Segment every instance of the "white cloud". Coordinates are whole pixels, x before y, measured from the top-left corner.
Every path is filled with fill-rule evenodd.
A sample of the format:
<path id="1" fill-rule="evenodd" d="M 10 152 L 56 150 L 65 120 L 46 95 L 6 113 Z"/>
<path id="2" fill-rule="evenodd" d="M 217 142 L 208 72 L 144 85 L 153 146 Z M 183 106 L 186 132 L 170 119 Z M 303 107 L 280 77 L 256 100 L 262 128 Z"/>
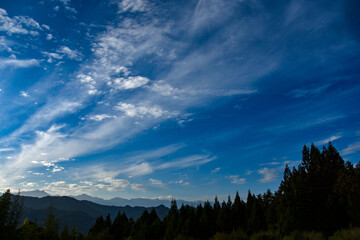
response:
<path id="1" fill-rule="evenodd" d="M 244 184 L 246 183 L 246 179 L 244 178 L 240 178 L 240 176 L 238 175 L 230 175 L 232 176 L 228 176 L 227 178 L 231 179 L 231 183 L 236 184 Z"/>
<path id="2" fill-rule="evenodd" d="M 216 173 L 220 171 L 221 169 L 222 168 L 218 167 L 214 169 L 210 172 L 212 173 Z"/>
<path id="3" fill-rule="evenodd" d="M 204 27 L 221 22 L 229 16 L 223 12 L 227 12 L 229 11 L 225 9 L 227 8 L 231 8 L 231 7 L 233 3 L 224 1 L 210 0 L 198 0 L 196 8 L 192 17 L 191 26 L 191 30 L 194 31 L 198 30 L 198 31 Z"/>
<path id="4" fill-rule="evenodd" d="M 51 34 L 47 34 L 46 40 L 50 40 L 53 39 L 53 35 Z"/>
<path id="5" fill-rule="evenodd" d="M 117 164 L 113 162 L 89 166 L 85 168 L 78 169 L 73 173 L 75 178 L 80 179 L 95 179 L 99 181 L 107 177 L 115 178 L 116 176 L 123 175 L 130 177 L 135 177 L 147 175 L 159 170 L 163 170 L 171 168 L 184 168 L 202 165 L 214 160 L 215 158 L 208 155 L 194 155 L 167 161 L 161 163 L 160 160 L 163 156 L 166 156 L 180 149 L 179 146 L 170 146 L 162 148 L 156 150 L 143 153 L 133 153 L 137 155 L 122 159 L 121 163 Z"/>
<path id="6" fill-rule="evenodd" d="M 180 98 L 185 99 L 189 97 L 218 97 L 227 96 L 244 95 L 248 95 L 253 94 L 259 92 L 255 89 L 231 89 L 227 90 L 223 89 L 195 89 L 191 86 L 183 87 L 182 89 L 173 87 L 169 84 L 165 83 L 165 82 L 161 80 L 153 83 L 149 88 L 150 90 L 158 93 L 164 96 L 170 96 L 174 98 Z"/>
<path id="7" fill-rule="evenodd" d="M 189 186 L 190 184 L 190 182 L 186 182 L 183 180 L 178 180 L 180 181 L 176 181 L 173 183 L 179 184 L 185 186 Z"/>
<path id="8" fill-rule="evenodd" d="M 8 59 L 0 58 L 0 69 L 7 68 L 7 67 L 18 68 L 26 68 L 36 66 L 40 65 L 39 64 L 39 62 L 37 60 L 33 59 L 20 60 L 16 59 Z"/>
<path id="9" fill-rule="evenodd" d="M 15 161 L 13 161 L 6 166 L 10 168 L 16 165 L 18 170 L 25 169 L 32 165 L 33 163 L 38 162 L 45 166 L 49 167 L 55 165 L 47 160 L 52 157 L 50 154 L 45 156 L 41 153 L 47 152 L 51 152 L 51 148 L 52 144 L 56 143 L 58 139 L 65 137 L 66 136 L 62 134 L 58 131 L 63 127 L 61 126 L 52 126 L 49 130 L 45 132 L 41 131 L 36 131 L 37 137 L 35 144 L 23 145 L 20 153 L 16 157 Z M 55 161 L 55 159 L 52 160 Z"/>
<path id="10" fill-rule="evenodd" d="M 263 176 L 263 178 L 259 180 L 259 182 L 264 183 L 271 182 L 276 180 L 279 174 L 279 170 L 277 169 L 271 169 L 264 167 L 266 168 L 264 168 L 257 170 L 257 173 Z"/>
<path id="11" fill-rule="evenodd" d="M 44 173 L 38 172 L 33 172 L 34 175 L 40 176 L 44 175 Z"/>
<path id="12" fill-rule="evenodd" d="M 77 10 L 75 8 L 67 6 L 65 6 L 65 9 L 73 13 L 77 13 Z"/>
<path id="13" fill-rule="evenodd" d="M 123 112 L 129 117 L 140 117 L 138 118 L 147 117 L 152 117 L 157 118 L 164 117 L 168 118 L 176 116 L 179 113 L 167 111 L 162 109 L 158 106 L 138 106 L 132 105 L 134 104 L 119 102 L 115 108 L 115 109 Z"/>
<path id="14" fill-rule="evenodd" d="M 179 89 L 175 88 L 168 84 L 163 81 L 160 80 L 153 83 L 149 88 L 151 90 L 165 96 L 169 96 L 178 97 L 177 95 L 182 92 Z"/>
<path id="15" fill-rule="evenodd" d="M 56 173 L 54 172 L 59 172 L 65 169 L 63 168 L 65 167 L 57 166 L 59 165 L 54 165 L 54 166 L 51 172 Z"/>
<path id="16" fill-rule="evenodd" d="M 133 12 L 143 12 L 147 10 L 147 3 L 144 1 L 146 0 L 122 0 L 122 1 L 118 3 L 118 4 L 120 11 L 124 12 L 128 11 Z"/>
<path id="17" fill-rule="evenodd" d="M 50 186 L 54 186 L 56 187 L 60 186 L 64 186 L 66 184 L 65 181 L 58 181 L 50 183 L 49 187 Z"/>
<path id="18" fill-rule="evenodd" d="M 88 89 L 88 94 L 91 95 L 96 95 L 101 93 L 101 91 L 98 91 L 96 88 L 96 82 L 94 78 L 95 76 L 96 78 L 97 74 L 92 72 L 87 75 L 83 74 L 79 74 L 77 77 L 83 85 L 84 84 Z"/>
<path id="19" fill-rule="evenodd" d="M 77 61 L 81 61 L 83 57 L 82 54 L 77 51 L 78 50 L 73 50 L 66 46 L 62 46 L 59 50 L 56 51 L 59 53 L 61 53 L 68 57 L 70 59 L 76 60 Z"/>
<path id="20" fill-rule="evenodd" d="M 65 5 L 68 5 L 71 1 L 72 0 L 58 0 Z"/>
<path id="21" fill-rule="evenodd" d="M 0 36 L 0 51 L 3 51 L 12 52 L 12 49 L 10 48 L 11 42 L 7 40 L 4 36 Z"/>
<path id="22" fill-rule="evenodd" d="M 156 169 L 179 168 L 184 168 L 194 166 L 199 166 L 212 161 L 216 159 L 216 157 L 212 157 L 208 155 L 193 155 L 191 156 L 190 156 L 178 159 L 164 163 L 157 165 L 159 166 L 153 167 Z"/>
<path id="23" fill-rule="evenodd" d="M 59 60 L 63 58 L 63 56 L 57 53 L 52 53 L 44 51 L 41 53 L 49 58 L 48 59 L 47 62 L 52 63 L 54 60 L 55 59 Z"/>
<path id="24" fill-rule="evenodd" d="M 29 94 L 28 93 L 24 91 L 20 91 L 20 95 L 24 97 L 29 97 Z"/>
<path id="25" fill-rule="evenodd" d="M 16 149 L 12 148 L 0 148 L 0 152 L 4 152 L 13 151 Z"/>
<path id="26" fill-rule="evenodd" d="M 262 163 L 258 165 L 262 166 L 274 166 L 284 164 L 284 163 L 276 161 L 272 161 L 274 162 Z"/>
<path id="27" fill-rule="evenodd" d="M 55 10 L 53 11 L 58 11 L 59 10 L 59 6 L 55 6 L 53 9 Z"/>
<path id="28" fill-rule="evenodd" d="M 87 119 L 95 121 L 101 121 L 107 119 L 113 118 L 116 116 L 105 114 L 97 114 L 99 115 L 94 115 L 88 116 L 85 118 L 83 119 Z"/>
<path id="29" fill-rule="evenodd" d="M 342 137 L 341 135 L 336 135 L 329 137 L 325 139 L 317 141 L 313 144 L 317 145 L 323 145 L 336 140 Z"/>
<path id="30" fill-rule="evenodd" d="M 70 114 L 79 109 L 83 105 L 77 102 L 70 102 L 67 100 L 61 98 L 53 102 L 50 101 L 44 106 L 34 114 L 19 128 L 6 138 L 2 138 L 2 142 L 11 142 L 22 134 L 29 131 L 33 132 L 40 126 L 45 126 L 55 118 Z"/>
<path id="31" fill-rule="evenodd" d="M 50 30 L 50 27 L 48 25 L 44 24 L 41 25 L 44 29 L 49 30 Z"/>
<path id="32" fill-rule="evenodd" d="M 125 76 L 127 76 L 131 73 L 128 68 L 124 67 L 125 66 L 121 66 L 116 68 L 115 67 L 115 71 L 117 74 L 121 74 L 120 73 L 124 75 Z"/>
<path id="33" fill-rule="evenodd" d="M 38 186 L 38 184 L 33 182 L 23 182 L 19 184 L 24 187 L 28 187 L 32 188 Z"/>
<path id="34" fill-rule="evenodd" d="M 109 183 L 111 185 L 105 185 L 101 186 L 104 187 L 109 191 L 121 191 L 129 187 L 134 190 L 141 191 L 146 191 L 146 187 L 145 186 L 141 184 L 131 183 L 127 180 L 122 179 L 106 178 L 103 180 L 105 183 Z"/>
<path id="35" fill-rule="evenodd" d="M 331 86 L 331 84 L 324 84 L 326 85 L 321 85 L 319 86 L 313 85 L 306 88 L 303 88 L 295 89 L 289 92 L 287 95 L 292 97 L 295 98 L 308 98 L 312 96 L 317 95 L 321 93 Z"/>
<path id="36" fill-rule="evenodd" d="M 151 184 L 156 185 L 162 187 L 166 187 L 166 184 L 165 184 L 160 180 L 155 179 L 151 178 L 149 180 Z"/>
<path id="37" fill-rule="evenodd" d="M 79 79 L 81 83 L 85 83 L 93 85 L 97 84 L 96 83 L 96 82 L 93 78 L 92 76 L 83 74 L 80 74 L 76 77 Z"/>
<path id="38" fill-rule="evenodd" d="M 148 78 L 140 76 L 134 76 L 136 77 L 118 78 L 114 79 L 112 83 L 112 84 L 114 87 L 115 88 L 121 90 L 133 89 L 138 88 L 145 85 L 150 81 Z"/>
<path id="39" fill-rule="evenodd" d="M 341 154 L 345 156 L 345 155 L 349 155 L 356 152 L 360 151 L 360 142 L 356 142 L 352 144 L 351 144 L 346 148 L 341 151 Z"/>
<path id="40" fill-rule="evenodd" d="M 46 184 L 45 187 L 41 190 L 43 190 L 53 195 L 63 195 L 68 196 L 70 192 L 73 195 L 77 195 L 87 193 L 87 194 L 92 191 L 96 191 L 97 189 L 93 186 L 85 184 L 68 183 L 64 181 L 56 181 Z"/>
<path id="41" fill-rule="evenodd" d="M 130 166 L 118 172 L 122 173 L 126 173 L 132 176 L 137 176 L 146 175 L 152 173 L 154 170 L 149 163 L 143 162 L 144 163 L 130 165 Z"/>
<path id="42" fill-rule="evenodd" d="M 9 17 L 5 9 L 0 8 L 0 31 L 6 32 L 6 33 L 10 35 L 13 34 L 25 34 L 38 35 L 38 32 L 34 30 L 41 30 L 41 28 L 39 24 L 33 19 L 29 17 L 23 16 L 16 16 L 12 18 Z"/>

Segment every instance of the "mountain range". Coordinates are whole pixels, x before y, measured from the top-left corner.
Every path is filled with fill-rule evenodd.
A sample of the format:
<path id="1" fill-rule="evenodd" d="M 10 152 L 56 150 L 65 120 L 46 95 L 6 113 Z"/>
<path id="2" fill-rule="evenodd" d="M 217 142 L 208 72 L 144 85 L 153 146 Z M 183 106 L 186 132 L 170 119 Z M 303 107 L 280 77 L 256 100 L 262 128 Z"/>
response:
<path id="1" fill-rule="evenodd" d="M 152 199 L 144 198 L 138 198 L 128 199 L 117 197 L 107 200 L 101 198 L 95 197 L 90 196 L 86 194 L 83 194 L 75 196 L 69 196 L 81 201 L 84 200 L 103 205 L 108 206 L 115 206 L 119 207 L 128 206 L 136 207 L 134 206 L 149 207 L 155 207 L 161 205 L 163 205 L 170 208 L 171 204 L 171 199 L 164 199 L 156 198 Z M 41 198 L 51 195 L 42 190 L 36 190 L 34 191 L 21 192 L 22 197 L 23 196 L 37 197 Z M 176 200 L 179 208 L 183 204 L 185 205 L 196 206 L 201 203 L 205 203 L 202 201 L 194 201 Z"/>
<path id="2" fill-rule="evenodd" d="M 113 220 L 119 212 L 124 212 L 128 218 L 138 219 L 145 210 L 151 211 L 152 207 L 139 207 L 125 206 L 121 207 L 117 206 L 108 206 L 102 205 L 86 200 L 81 200 L 81 201 L 71 197 L 61 196 L 52 196 L 36 197 L 26 196 L 22 193 L 24 200 L 24 208 L 21 222 L 26 218 L 32 221 L 36 221 L 42 226 L 49 211 L 50 206 L 52 206 L 55 216 L 59 218 L 61 226 L 61 228 L 66 224 L 70 227 L 75 224 L 79 231 L 86 234 L 91 226 L 95 223 L 96 218 L 100 216 L 100 215 L 105 216 L 109 214 Z M 154 208 L 160 219 L 163 219 L 167 214 L 169 209 L 163 205 L 161 205 Z M 38 192 L 33 192 L 34 195 L 43 196 Z"/>

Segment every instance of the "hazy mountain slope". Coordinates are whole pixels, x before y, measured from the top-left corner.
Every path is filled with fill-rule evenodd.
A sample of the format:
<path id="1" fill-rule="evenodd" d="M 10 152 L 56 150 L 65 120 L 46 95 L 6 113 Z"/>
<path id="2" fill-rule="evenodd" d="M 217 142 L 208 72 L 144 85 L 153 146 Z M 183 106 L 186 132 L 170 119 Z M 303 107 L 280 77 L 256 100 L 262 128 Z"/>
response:
<path id="1" fill-rule="evenodd" d="M 49 194 L 42 190 L 33 190 L 35 191 L 30 191 L 20 192 L 20 194 L 21 196 L 36 197 L 40 198 L 48 196 L 50 196 Z"/>
<path id="2" fill-rule="evenodd" d="M 56 215 L 60 218 L 62 225 L 67 224 L 70 226 L 75 224 L 81 232 L 86 233 L 98 216 L 110 214 L 111 218 L 115 217 L 119 211 L 124 212 L 129 218 L 131 217 L 135 219 L 139 217 L 143 212 L 145 210 L 151 211 L 152 208 L 124 206 L 126 207 L 105 206 L 88 201 L 80 201 L 70 197 L 60 197 L 48 196 L 43 198 L 29 197 L 24 197 L 24 209 L 23 220 L 26 216 L 30 220 L 36 220 L 42 225 L 48 211 L 50 205 L 52 204 Z M 161 219 L 163 219 L 166 215 L 169 209 L 164 206 L 159 206 L 154 208 Z"/>
<path id="3" fill-rule="evenodd" d="M 105 200 L 101 198 L 94 197 L 84 194 L 77 196 L 71 196 L 74 198 L 78 200 L 85 200 L 89 201 L 103 205 L 114 206 L 133 206 L 152 207 L 162 205 L 169 207 L 171 206 L 171 200 L 163 199 L 157 199 L 159 198 L 152 199 L 142 198 L 126 199 L 118 197 L 107 200 Z M 194 201 L 176 200 L 179 207 L 183 204 L 185 205 L 196 206 L 201 203 L 204 203 L 201 201 Z"/>

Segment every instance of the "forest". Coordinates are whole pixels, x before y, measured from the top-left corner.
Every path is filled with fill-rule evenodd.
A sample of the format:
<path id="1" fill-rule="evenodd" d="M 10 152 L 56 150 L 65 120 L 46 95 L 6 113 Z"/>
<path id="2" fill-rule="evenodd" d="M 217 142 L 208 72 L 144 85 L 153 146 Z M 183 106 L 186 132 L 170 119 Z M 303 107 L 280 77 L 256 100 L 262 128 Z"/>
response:
<path id="1" fill-rule="evenodd" d="M 237 192 L 233 200 L 229 196 L 227 200 L 220 203 L 216 196 L 213 204 L 208 201 L 195 207 L 186 205 L 178 206 L 175 199 L 172 200 L 171 207 L 166 217 L 162 221 L 157 215 L 154 209 L 149 212 L 145 210 L 141 216 L 136 220 L 129 218 L 123 213 L 119 212 L 113 220 L 110 216 L 99 216 L 87 235 L 82 234 L 73 226 L 64 226 L 61 230 L 59 220 L 52 210 L 57 206 L 50 206 L 48 213 L 43 225 L 27 219 L 20 223 L 19 219 L 22 214 L 23 200 L 20 195 L 12 195 L 9 190 L 5 191 L 0 198 L 0 239 L 29 240 L 92 240 L 169 239 L 205 239 L 220 240 L 224 239 L 253 240 L 320 240 L 324 239 L 335 240 L 360 239 L 360 163 L 354 164 L 344 161 L 333 145 L 330 143 L 320 151 L 313 143 L 310 147 L 304 146 L 302 152 L 302 161 L 298 166 L 293 168 L 285 167 L 283 178 L 277 191 L 273 193 L 269 190 L 262 194 L 254 195 L 249 189 L 247 199 L 242 199 Z"/>

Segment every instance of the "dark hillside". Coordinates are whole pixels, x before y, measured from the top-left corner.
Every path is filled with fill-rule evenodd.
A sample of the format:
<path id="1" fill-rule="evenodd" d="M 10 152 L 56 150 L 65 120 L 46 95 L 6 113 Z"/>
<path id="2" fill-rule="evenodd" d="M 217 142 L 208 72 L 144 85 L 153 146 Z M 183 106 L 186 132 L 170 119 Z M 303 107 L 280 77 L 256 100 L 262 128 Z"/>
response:
<path id="1" fill-rule="evenodd" d="M 133 207 L 127 206 L 123 207 L 105 206 L 87 201 L 80 201 L 70 197 L 49 197 L 38 198 L 34 197 L 24 197 L 24 211 L 22 220 L 26 217 L 30 220 L 37 220 L 39 224 L 42 224 L 47 214 L 49 208 L 52 203 L 55 215 L 60 218 L 61 225 L 68 224 L 69 226 L 76 225 L 81 232 L 86 233 L 90 227 L 100 215 L 107 216 L 109 213 L 112 219 L 116 216 L 118 212 L 125 213 L 128 218 L 133 217 L 131 218 L 138 219 L 145 210 L 151 211 L 152 208 L 138 207 Z M 163 219 L 166 215 L 168 211 L 167 207 L 160 205 L 162 206 L 155 207 L 156 212 L 160 219 Z"/>

